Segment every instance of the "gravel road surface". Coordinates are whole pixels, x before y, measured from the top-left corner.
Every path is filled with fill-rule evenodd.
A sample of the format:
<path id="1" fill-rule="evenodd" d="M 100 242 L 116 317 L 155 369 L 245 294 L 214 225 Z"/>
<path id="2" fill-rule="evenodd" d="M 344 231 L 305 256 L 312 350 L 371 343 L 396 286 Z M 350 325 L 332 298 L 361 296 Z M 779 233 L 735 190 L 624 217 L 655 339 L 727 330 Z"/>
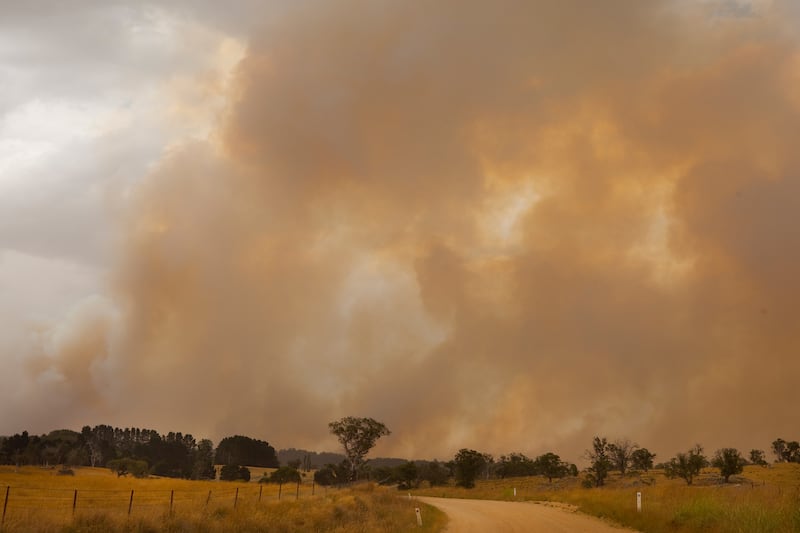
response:
<path id="1" fill-rule="evenodd" d="M 434 506 L 446 513 L 449 519 L 447 533 L 605 533 L 631 532 L 632 530 L 612 526 L 596 518 L 577 513 L 564 506 L 541 504 L 530 502 L 515 502 L 446 498 L 418 497 L 419 500 Z"/>

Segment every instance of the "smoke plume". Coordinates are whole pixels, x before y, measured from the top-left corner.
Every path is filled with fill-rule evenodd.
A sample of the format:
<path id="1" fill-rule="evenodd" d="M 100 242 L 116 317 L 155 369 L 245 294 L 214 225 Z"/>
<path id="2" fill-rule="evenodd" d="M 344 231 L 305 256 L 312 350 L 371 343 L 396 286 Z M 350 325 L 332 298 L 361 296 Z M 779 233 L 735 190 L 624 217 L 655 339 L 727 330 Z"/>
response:
<path id="1" fill-rule="evenodd" d="M 446 459 L 463 446 L 490 452 L 558 453 L 575 462 L 594 435 L 630 438 L 663 457 L 700 442 L 709 447 L 767 448 L 772 439 L 797 431 L 794 401 L 799 352 L 800 192 L 800 98 L 800 49 L 786 22 L 789 5 L 776 2 L 746 9 L 731 3 L 619 2 L 375 2 L 299 3 L 251 34 L 247 53 L 237 68 L 227 110 L 211 140 L 173 148 L 133 193 L 119 220 L 118 251 L 107 302 L 91 302 L 62 326 L 68 333 L 45 332 L 42 351 L 28 366 L 38 395 L 51 386 L 64 401 L 26 401 L 12 411 L 21 424 L 34 417 L 58 425 L 106 422 L 180 429 L 217 438 L 234 433 L 251 434 L 280 446 L 335 448 L 326 422 L 345 415 L 377 417 L 393 431 L 377 454 Z"/>

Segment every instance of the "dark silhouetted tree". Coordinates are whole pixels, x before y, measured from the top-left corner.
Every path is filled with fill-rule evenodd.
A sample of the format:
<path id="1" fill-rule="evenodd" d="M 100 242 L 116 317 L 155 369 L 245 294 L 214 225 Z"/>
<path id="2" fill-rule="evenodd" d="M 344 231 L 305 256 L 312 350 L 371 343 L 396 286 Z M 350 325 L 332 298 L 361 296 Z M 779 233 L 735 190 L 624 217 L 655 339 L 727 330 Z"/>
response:
<path id="1" fill-rule="evenodd" d="M 251 475 L 249 469 L 243 466 L 235 465 L 222 465 L 220 472 L 220 480 L 225 481 L 250 481 Z"/>
<path id="2" fill-rule="evenodd" d="M 631 467 L 632 469 L 646 472 L 653 467 L 655 455 L 645 448 L 640 448 L 633 451 L 631 455 Z"/>
<path id="3" fill-rule="evenodd" d="M 800 443 L 797 441 L 786 441 L 781 438 L 779 438 L 772 442 L 772 450 L 776 457 L 776 462 L 800 462 Z"/>
<path id="4" fill-rule="evenodd" d="M 665 466 L 665 474 L 669 477 L 673 478 L 678 477 L 684 479 L 688 485 L 692 485 L 694 477 L 698 475 L 704 467 L 708 466 L 708 461 L 703 454 L 703 448 L 698 444 L 686 453 L 679 453 L 668 462 Z"/>
<path id="5" fill-rule="evenodd" d="M 784 462 L 787 460 L 786 447 L 786 442 L 781 438 L 779 438 L 773 441 L 771 446 L 777 462 Z"/>
<path id="6" fill-rule="evenodd" d="M 420 480 L 428 482 L 431 487 L 438 486 L 442 486 L 446 485 L 450 476 L 450 470 L 444 465 L 437 461 L 423 463 L 419 468 L 419 474 Z"/>
<path id="7" fill-rule="evenodd" d="M 561 478 L 569 474 L 570 470 L 570 466 L 565 462 L 561 461 L 560 456 L 551 452 L 549 452 L 537 457 L 534 462 L 537 474 L 547 477 L 549 482 L 552 483 L 553 478 Z"/>
<path id="8" fill-rule="evenodd" d="M 455 456 L 453 460 L 453 466 L 455 475 L 456 485 L 466 488 L 474 488 L 476 479 L 486 468 L 491 463 L 492 459 L 490 455 L 469 449 L 461 449 Z"/>
<path id="9" fill-rule="evenodd" d="M 610 470 L 613 464 L 609 455 L 609 444 L 606 438 L 595 437 L 593 441 L 593 446 L 591 450 L 587 450 L 586 455 L 591 464 L 587 470 L 587 481 L 596 487 L 603 486 Z"/>
<path id="10" fill-rule="evenodd" d="M 29 445 L 30 439 L 27 431 L 23 431 L 22 434 L 16 434 L 4 440 L 2 449 L 3 455 L 7 457 L 15 466 L 18 470 L 24 460 L 25 452 Z"/>
<path id="11" fill-rule="evenodd" d="M 752 449 L 749 454 L 750 462 L 755 465 L 762 466 L 767 466 L 768 464 L 765 458 L 765 451 L 757 449 Z"/>
<path id="12" fill-rule="evenodd" d="M 608 455 L 614 469 L 618 470 L 623 477 L 632 461 L 632 455 L 639 446 L 627 439 L 619 439 L 608 445 Z"/>
<path id="13" fill-rule="evenodd" d="M 533 460 L 521 453 L 512 453 L 510 454 L 501 456 L 495 468 L 495 474 L 502 479 L 512 477 L 532 476 L 538 474 L 537 466 Z"/>
<path id="14" fill-rule="evenodd" d="M 214 455 L 213 442 L 207 439 L 202 439 L 198 444 L 196 449 L 193 453 L 193 458 L 192 479 L 214 479 L 216 476 L 216 471 L 213 464 Z"/>
<path id="15" fill-rule="evenodd" d="M 419 472 L 417 466 L 414 462 L 409 461 L 395 468 L 395 474 L 398 481 L 398 489 L 404 490 L 416 488 L 420 485 Z"/>
<path id="16" fill-rule="evenodd" d="M 227 464 L 257 466 L 261 467 L 276 468 L 280 466 L 274 449 L 268 442 L 239 435 L 223 438 L 218 445 L 215 458 L 218 464 Z"/>
<path id="17" fill-rule="evenodd" d="M 715 455 L 711 462 L 711 465 L 720 469 L 720 474 L 723 476 L 725 483 L 728 483 L 730 476 L 741 473 L 746 462 L 738 450 L 734 448 L 723 448 L 715 452 Z"/>

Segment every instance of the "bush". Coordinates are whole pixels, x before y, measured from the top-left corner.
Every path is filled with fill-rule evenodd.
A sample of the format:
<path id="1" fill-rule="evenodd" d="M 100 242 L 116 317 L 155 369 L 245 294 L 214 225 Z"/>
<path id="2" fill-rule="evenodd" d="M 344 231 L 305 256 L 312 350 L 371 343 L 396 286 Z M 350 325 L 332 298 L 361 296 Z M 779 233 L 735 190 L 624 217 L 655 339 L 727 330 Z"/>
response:
<path id="1" fill-rule="evenodd" d="M 349 479 L 349 468 L 345 460 L 338 465 L 328 464 L 313 474 L 315 483 L 325 486 L 340 485 L 347 483 Z"/>
<path id="2" fill-rule="evenodd" d="M 220 480 L 225 481 L 242 481 L 249 482 L 251 478 L 251 473 L 246 467 L 237 465 L 223 465 L 220 471 Z"/>
<path id="3" fill-rule="evenodd" d="M 137 460 L 130 458 L 123 458 L 109 461 L 106 466 L 119 477 L 125 476 L 129 473 L 138 478 L 142 478 L 147 477 L 149 472 L 147 462 L 142 460 Z"/>

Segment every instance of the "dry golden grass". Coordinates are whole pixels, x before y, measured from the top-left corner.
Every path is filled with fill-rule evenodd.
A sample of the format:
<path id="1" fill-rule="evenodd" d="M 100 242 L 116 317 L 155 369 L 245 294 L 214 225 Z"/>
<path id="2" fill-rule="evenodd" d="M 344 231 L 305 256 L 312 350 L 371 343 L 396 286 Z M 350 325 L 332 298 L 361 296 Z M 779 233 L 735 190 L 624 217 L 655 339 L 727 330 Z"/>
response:
<path id="1" fill-rule="evenodd" d="M 634 475 L 624 477 L 612 476 L 606 487 L 598 489 L 582 488 L 578 479 L 555 480 L 552 484 L 539 477 L 479 481 L 475 489 L 468 490 L 454 487 L 441 487 L 416 491 L 421 495 L 507 500 L 533 500 L 559 502 L 575 506 L 583 512 L 648 533 L 679 532 L 739 533 L 780 532 L 800 532 L 800 464 L 778 464 L 769 468 L 750 466 L 739 476 L 732 477 L 730 484 L 722 484 L 715 470 L 707 469 L 695 482 L 695 486 L 687 486 L 683 480 L 666 478 L 662 472 L 655 471 L 642 476 Z M 636 494 L 639 490 L 643 494 L 643 512 L 636 512 Z M 517 488 L 517 497 L 512 493 Z"/>
<path id="2" fill-rule="evenodd" d="M 420 503 L 409 501 L 396 491 L 361 484 L 351 489 L 327 489 L 317 486 L 312 489 L 310 482 L 302 483 L 298 499 L 295 484 L 283 486 L 282 499 L 278 502 L 278 486 L 269 484 L 179 480 L 163 478 L 138 479 L 125 477 L 119 478 L 106 469 L 85 468 L 75 469 L 75 476 L 60 476 L 53 470 L 26 467 L 17 472 L 11 467 L 0 467 L 0 506 L 5 498 L 6 487 L 11 487 L 3 532 L 64 533 L 120 531 L 131 532 L 293 532 L 366 532 L 442 531 L 446 518 L 439 510 L 423 505 L 424 528 L 417 527 L 414 507 Z M 131 490 L 134 496 L 129 516 Z M 75 512 L 72 505 L 77 490 Z M 170 498 L 174 503 L 170 512 Z"/>

